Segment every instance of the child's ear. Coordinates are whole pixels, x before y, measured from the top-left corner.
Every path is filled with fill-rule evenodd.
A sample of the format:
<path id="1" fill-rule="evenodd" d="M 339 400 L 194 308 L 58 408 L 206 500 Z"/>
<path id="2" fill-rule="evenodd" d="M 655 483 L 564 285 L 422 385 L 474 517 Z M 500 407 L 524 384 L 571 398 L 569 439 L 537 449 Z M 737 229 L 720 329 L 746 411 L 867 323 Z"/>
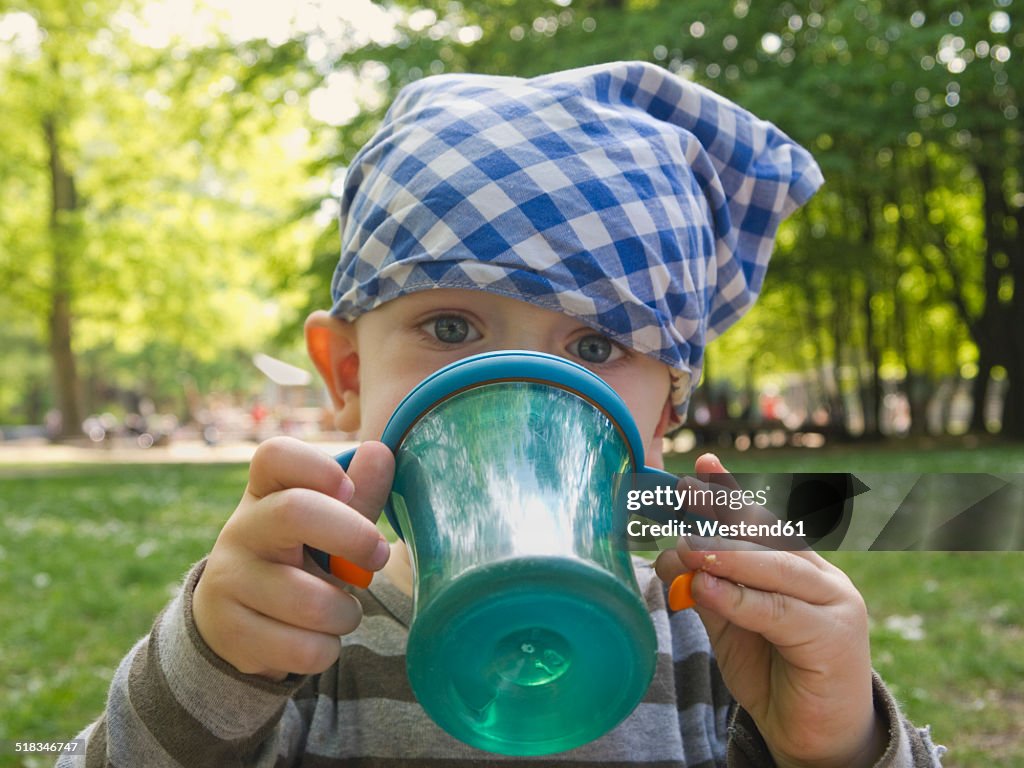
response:
<path id="1" fill-rule="evenodd" d="M 307 351 L 326 385 L 335 409 L 335 422 L 338 429 L 347 432 L 355 432 L 360 426 L 359 381 L 359 361 L 354 324 L 334 317 L 321 309 L 309 315 L 304 326 Z"/>

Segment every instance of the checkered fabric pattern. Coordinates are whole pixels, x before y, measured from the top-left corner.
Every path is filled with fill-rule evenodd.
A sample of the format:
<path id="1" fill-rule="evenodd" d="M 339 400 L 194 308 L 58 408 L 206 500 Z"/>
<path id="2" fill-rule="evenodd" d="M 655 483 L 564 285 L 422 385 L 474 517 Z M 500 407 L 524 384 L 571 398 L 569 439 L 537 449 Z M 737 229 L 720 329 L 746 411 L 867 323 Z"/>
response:
<path id="1" fill-rule="evenodd" d="M 680 418 L 699 379 L 705 344 L 728 328 L 751 306 L 760 290 L 780 221 L 813 195 L 824 179 L 811 156 L 776 127 L 706 89 L 649 63 L 634 62 L 600 65 L 528 79 L 472 75 L 445 75 L 418 80 L 401 91 L 379 130 L 354 159 L 347 173 L 341 205 L 342 254 L 332 284 L 333 314 L 350 320 L 397 296 L 433 288 L 464 288 L 493 292 L 571 315 L 621 344 L 667 363 L 675 373 L 673 400 Z"/>

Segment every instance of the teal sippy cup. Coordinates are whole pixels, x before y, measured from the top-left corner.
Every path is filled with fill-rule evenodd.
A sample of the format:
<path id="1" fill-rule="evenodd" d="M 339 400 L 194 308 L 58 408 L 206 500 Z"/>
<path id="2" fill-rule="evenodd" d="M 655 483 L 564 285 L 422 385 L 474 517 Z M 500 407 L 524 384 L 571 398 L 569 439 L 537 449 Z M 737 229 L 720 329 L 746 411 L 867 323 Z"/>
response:
<path id="1" fill-rule="evenodd" d="M 640 435 L 623 401 L 606 383 L 587 369 L 556 356 L 524 351 L 502 351 L 465 358 L 430 375 L 405 397 L 389 420 L 381 440 L 395 453 L 396 470 L 386 515 L 410 549 L 414 578 L 414 613 L 408 640 L 407 670 L 412 689 L 427 714 L 449 734 L 479 749 L 510 755 L 542 755 L 567 750 L 596 739 L 625 719 L 641 700 L 655 673 L 656 637 L 625 546 L 626 514 L 614 502 L 619 484 L 633 472 L 659 472 L 644 467 Z M 352 453 L 338 458 L 345 467 Z"/>

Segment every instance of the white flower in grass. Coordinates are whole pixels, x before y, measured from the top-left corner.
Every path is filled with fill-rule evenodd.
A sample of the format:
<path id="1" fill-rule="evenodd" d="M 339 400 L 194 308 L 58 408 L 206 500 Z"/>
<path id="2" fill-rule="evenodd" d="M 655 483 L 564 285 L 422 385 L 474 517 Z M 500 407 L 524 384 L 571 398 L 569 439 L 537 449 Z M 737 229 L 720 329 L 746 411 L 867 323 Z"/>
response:
<path id="1" fill-rule="evenodd" d="M 923 617 L 918 614 L 913 614 L 908 616 L 894 615 L 887 617 L 884 623 L 885 629 L 895 633 L 904 639 L 910 641 L 919 641 L 925 638 L 925 631 L 923 625 Z"/>
<path id="2" fill-rule="evenodd" d="M 158 549 L 158 543 L 150 538 L 142 542 L 136 547 L 135 552 L 136 556 L 141 559 L 147 558 Z"/>

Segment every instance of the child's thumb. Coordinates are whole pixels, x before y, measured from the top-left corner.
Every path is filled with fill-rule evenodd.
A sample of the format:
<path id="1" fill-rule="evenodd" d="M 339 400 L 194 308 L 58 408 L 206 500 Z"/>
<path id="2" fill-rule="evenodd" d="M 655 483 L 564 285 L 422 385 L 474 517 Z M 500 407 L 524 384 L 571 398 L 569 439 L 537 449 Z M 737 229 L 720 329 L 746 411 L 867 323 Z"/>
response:
<path id="1" fill-rule="evenodd" d="M 375 522 L 388 499 L 394 475 L 394 457 L 389 449 L 384 444 L 377 441 L 367 441 L 360 445 L 352 459 L 347 472 L 354 485 L 354 492 L 352 497 L 347 503 L 366 517 Z"/>

